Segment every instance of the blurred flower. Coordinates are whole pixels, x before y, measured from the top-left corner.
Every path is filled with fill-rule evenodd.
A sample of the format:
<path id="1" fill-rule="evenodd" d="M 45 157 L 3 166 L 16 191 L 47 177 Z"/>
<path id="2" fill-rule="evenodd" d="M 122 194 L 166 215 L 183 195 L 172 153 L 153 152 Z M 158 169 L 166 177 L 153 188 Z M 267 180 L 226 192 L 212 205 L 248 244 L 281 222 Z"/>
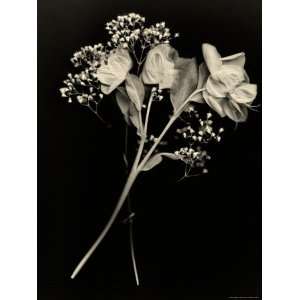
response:
<path id="1" fill-rule="evenodd" d="M 125 79 L 129 71 L 132 67 L 133 63 L 128 51 L 128 50 L 118 48 L 109 55 L 108 60 L 106 64 L 102 64 L 98 69 L 96 75 L 99 81 L 102 83 L 101 90 L 104 94 L 108 95 L 120 85 Z"/>
<path id="2" fill-rule="evenodd" d="M 145 84 L 152 84 L 150 85 L 158 84 L 160 89 L 171 88 L 174 78 L 175 74 L 175 67 L 174 60 L 178 55 L 177 51 L 173 48 L 167 44 L 160 44 L 150 50 L 147 56 L 141 76 L 142 79 Z"/>
<path id="3" fill-rule="evenodd" d="M 222 117 L 226 116 L 236 122 L 241 122 L 246 121 L 248 114 L 248 110 L 255 98 L 257 93 L 257 88 L 256 84 L 249 84 L 249 78 L 244 70 L 245 58 L 245 54 L 242 52 L 228 57 L 222 58 L 215 47 L 209 44 L 203 44 L 202 49 L 205 62 L 209 72 L 206 83 L 204 83 L 205 91 L 203 91 L 203 96 L 206 103 Z"/>

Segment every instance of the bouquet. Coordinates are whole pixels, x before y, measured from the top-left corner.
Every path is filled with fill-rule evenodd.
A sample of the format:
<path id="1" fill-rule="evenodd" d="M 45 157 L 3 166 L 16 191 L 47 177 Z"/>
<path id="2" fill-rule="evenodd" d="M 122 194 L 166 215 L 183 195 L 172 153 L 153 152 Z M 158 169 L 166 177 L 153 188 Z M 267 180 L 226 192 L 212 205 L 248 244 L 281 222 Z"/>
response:
<path id="1" fill-rule="evenodd" d="M 108 95 L 113 96 L 126 125 L 126 136 L 129 129 L 136 133 L 136 142 L 137 148 L 135 158 L 131 163 L 128 158 L 126 138 L 124 149 L 124 160 L 128 173 L 128 177 L 117 203 L 105 227 L 75 269 L 70 278 L 75 278 L 107 234 L 117 217 L 125 202 L 130 201 L 128 195 L 141 172 L 149 171 L 165 160 L 178 160 L 186 166 L 182 179 L 207 173 L 207 162 L 211 159 L 210 152 L 213 146 L 221 141 L 224 130 L 222 123 L 225 117 L 236 123 L 245 122 L 257 93 L 257 85 L 251 83 L 245 69 L 245 53 L 241 52 L 230 56 L 222 57 L 213 45 L 206 43 L 202 44 L 203 63 L 198 64 L 196 58 L 182 58 L 172 44 L 174 39 L 179 37 L 178 33 L 172 34 L 164 21 L 147 27 L 144 17 L 134 12 L 118 17 L 105 25 L 110 38 L 106 43 L 83 47 L 72 56 L 71 61 L 76 68 L 81 70 L 75 74 L 69 74 L 60 90 L 61 94 L 69 103 L 76 102 L 92 111 L 104 124 L 108 125 L 101 114 L 101 104 Z M 139 285 L 139 278 L 135 258 L 132 231 L 133 213 L 130 209 L 128 219 L 130 234 L 131 256 L 137 285 Z M 153 106 L 157 111 L 161 108 L 158 118 L 153 116 Z"/>

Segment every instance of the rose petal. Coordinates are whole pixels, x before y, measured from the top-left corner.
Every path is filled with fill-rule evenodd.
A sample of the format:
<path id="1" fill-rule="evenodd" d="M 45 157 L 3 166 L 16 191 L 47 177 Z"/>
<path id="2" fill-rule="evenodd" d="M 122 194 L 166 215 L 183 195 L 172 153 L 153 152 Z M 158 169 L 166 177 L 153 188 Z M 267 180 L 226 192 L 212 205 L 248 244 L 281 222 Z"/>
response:
<path id="1" fill-rule="evenodd" d="M 230 93 L 230 97 L 236 102 L 246 104 L 251 104 L 254 100 L 257 94 L 257 85 L 255 84 L 243 83 L 232 92 Z"/>
<path id="2" fill-rule="evenodd" d="M 210 73 L 212 74 L 216 72 L 221 68 L 222 64 L 221 57 L 216 48 L 213 46 L 207 43 L 203 43 L 205 44 L 202 44 L 202 49 L 204 60 L 207 66 Z"/>
<path id="3" fill-rule="evenodd" d="M 218 98 L 214 97 L 207 92 L 208 91 L 203 91 L 203 96 L 206 103 L 215 111 L 222 117 L 226 116 L 225 115 L 223 108 L 225 103 L 228 101 L 226 98 Z"/>
<path id="4" fill-rule="evenodd" d="M 223 65 L 235 65 L 244 68 L 246 58 L 245 57 L 245 53 L 243 52 L 242 52 L 229 56 L 221 58 Z"/>
<path id="5" fill-rule="evenodd" d="M 248 110 L 246 106 L 244 105 L 239 104 L 233 101 L 226 101 L 225 105 L 224 106 L 224 113 L 232 120 L 236 122 L 245 122 L 248 116 Z"/>
<path id="6" fill-rule="evenodd" d="M 173 82 L 175 74 L 174 65 L 174 61 L 178 54 L 176 50 L 169 45 L 165 44 L 160 44 L 149 51 L 141 74 L 141 78 L 145 84 L 158 84 L 160 89 L 170 88 Z"/>
<path id="7" fill-rule="evenodd" d="M 129 71 L 132 67 L 132 61 L 128 51 L 124 49 L 117 49 L 116 51 L 112 52 L 108 58 L 107 64 L 102 64 L 97 71 L 97 77 L 100 82 L 106 86 L 101 89 L 104 94 L 109 94 L 124 81 Z"/>

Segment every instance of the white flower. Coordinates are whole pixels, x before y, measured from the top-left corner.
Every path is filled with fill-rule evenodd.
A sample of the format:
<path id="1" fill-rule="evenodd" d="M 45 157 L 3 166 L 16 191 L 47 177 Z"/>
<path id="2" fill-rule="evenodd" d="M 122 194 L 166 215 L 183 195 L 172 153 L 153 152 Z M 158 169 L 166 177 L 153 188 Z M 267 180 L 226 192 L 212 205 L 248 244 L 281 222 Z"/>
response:
<path id="1" fill-rule="evenodd" d="M 160 89 L 171 88 L 174 78 L 175 74 L 175 67 L 174 60 L 178 55 L 177 51 L 169 45 L 165 44 L 160 44 L 150 50 L 147 56 L 141 76 L 142 79 L 145 84 L 158 84 Z"/>
<path id="2" fill-rule="evenodd" d="M 97 72 L 97 76 L 98 80 L 102 83 L 101 90 L 104 94 L 108 95 L 120 85 L 125 79 L 127 75 L 133 64 L 130 56 L 128 50 L 124 49 L 119 49 L 119 47 L 116 51 L 112 52 L 108 58 L 107 64 L 103 64 L 98 68 Z"/>
<path id="3" fill-rule="evenodd" d="M 222 58 L 215 47 L 209 44 L 203 44 L 202 49 L 205 62 L 209 72 L 207 81 L 204 84 L 205 91 L 203 91 L 203 96 L 206 103 L 222 117 L 226 116 L 236 122 L 242 122 L 246 120 L 248 115 L 248 107 L 250 107 L 256 96 L 257 92 L 257 84 L 249 84 L 249 79 L 244 69 L 245 59 L 245 54 L 242 52 L 237 54 Z"/>

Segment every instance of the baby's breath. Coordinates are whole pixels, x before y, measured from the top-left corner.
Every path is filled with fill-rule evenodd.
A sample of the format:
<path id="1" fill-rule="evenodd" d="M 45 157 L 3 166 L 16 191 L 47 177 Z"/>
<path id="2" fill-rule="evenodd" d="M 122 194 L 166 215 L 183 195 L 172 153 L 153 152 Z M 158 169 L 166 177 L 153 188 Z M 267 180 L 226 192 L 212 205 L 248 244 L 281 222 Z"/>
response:
<path id="1" fill-rule="evenodd" d="M 99 104 L 103 97 L 103 94 L 101 93 L 99 81 L 96 79 L 94 69 L 92 68 L 86 68 L 86 69 L 77 74 L 73 74 L 69 73 L 67 79 L 63 81 L 65 86 L 60 89 L 61 96 L 68 99 L 68 103 L 72 103 L 75 100 L 80 104 L 89 108 L 101 121 L 105 123 L 98 111 Z"/>
<path id="2" fill-rule="evenodd" d="M 114 19 L 106 24 L 106 29 L 111 36 L 111 40 L 108 44 L 109 46 L 125 48 L 128 48 L 137 41 L 140 37 L 141 32 L 144 28 L 145 18 L 138 14 L 134 13 L 129 13 L 131 14 L 118 16 L 117 19 Z"/>
<path id="3" fill-rule="evenodd" d="M 212 158 L 208 153 L 209 151 L 207 146 L 214 142 L 219 143 L 222 138 L 222 133 L 224 132 L 224 128 L 215 126 L 213 119 L 213 116 L 211 112 L 206 113 L 204 117 L 200 117 L 200 113 L 197 111 L 193 105 L 189 105 L 185 111 L 186 118 L 181 120 L 187 125 L 180 128 L 177 128 L 175 138 L 186 146 L 182 147 L 174 152 L 188 167 L 188 172 L 193 168 L 200 168 L 202 171 L 202 173 L 207 173 L 206 162 Z"/>
<path id="4" fill-rule="evenodd" d="M 74 53 L 72 59 L 71 57 L 71 61 L 75 67 L 87 67 L 85 66 L 95 67 L 95 68 L 100 66 L 103 60 L 104 62 L 106 55 L 105 47 L 100 43 L 93 46 L 87 46 L 83 47 L 78 51 Z"/>

